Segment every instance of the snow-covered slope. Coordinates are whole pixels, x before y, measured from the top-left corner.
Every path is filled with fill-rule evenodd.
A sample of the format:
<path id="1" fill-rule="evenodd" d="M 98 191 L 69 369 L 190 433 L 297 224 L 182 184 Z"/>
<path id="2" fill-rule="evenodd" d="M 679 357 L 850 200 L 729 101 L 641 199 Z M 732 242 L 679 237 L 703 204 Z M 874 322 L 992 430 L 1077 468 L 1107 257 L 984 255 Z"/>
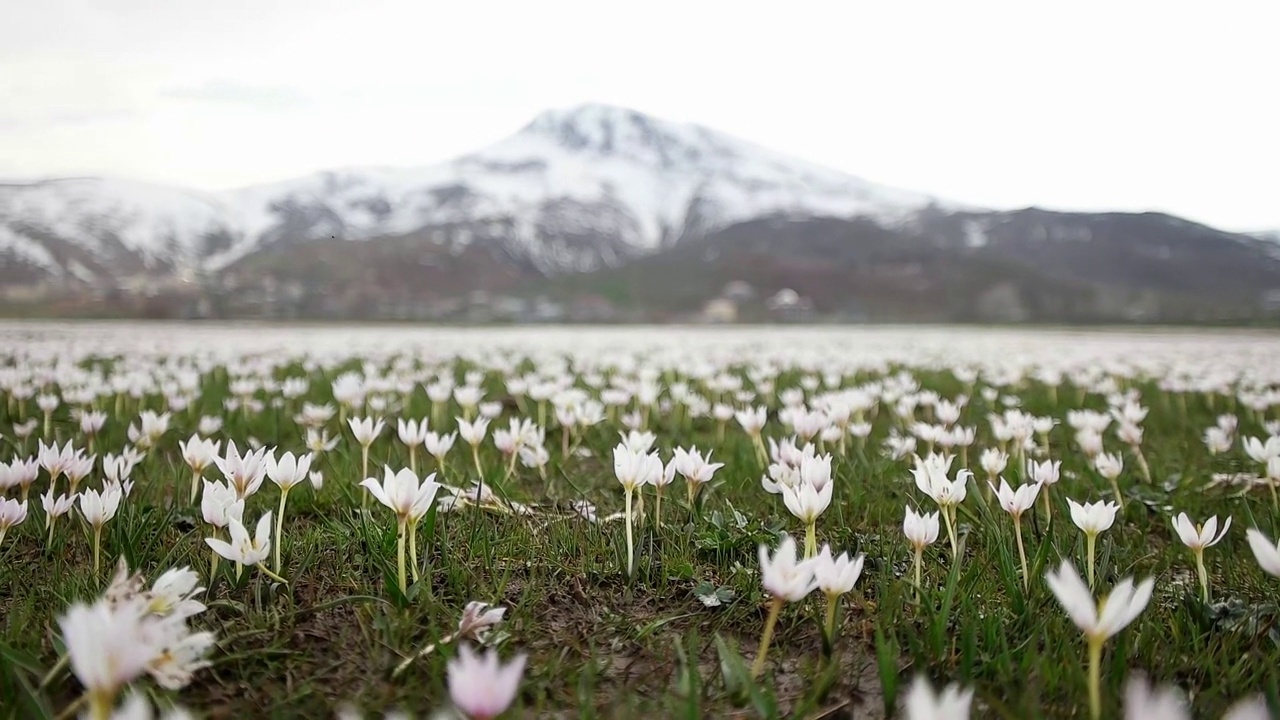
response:
<path id="1" fill-rule="evenodd" d="M 506 253 L 545 272 L 589 269 L 657 249 L 744 220 L 765 215 L 871 216 L 888 225 L 906 222 L 928 204 L 946 205 L 929 196 L 877 185 L 843 173 L 796 160 L 706 128 L 660 120 L 626 109 L 597 104 L 546 112 L 507 140 L 449 162 L 424 168 L 361 168 L 319 173 L 297 179 L 213 194 L 106 179 L 53 180 L 27 185 L 0 185 L 0 254 L 11 253 L 55 274 L 104 274 L 220 267 L 271 244 L 321 238 L 356 240 L 421 232 L 426 240 L 461 246 L 476 241 L 496 243 Z"/>
<path id="2" fill-rule="evenodd" d="M 28 184 L 0 184 L 0 252 L 9 252 L 33 265 L 55 274 L 67 273 L 87 279 L 99 273 L 161 272 L 195 266 L 216 249 L 220 236 L 239 233 L 239 223 L 220 197 L 177 188 L 118 179 L 71 178 L 47 180 Z"/>

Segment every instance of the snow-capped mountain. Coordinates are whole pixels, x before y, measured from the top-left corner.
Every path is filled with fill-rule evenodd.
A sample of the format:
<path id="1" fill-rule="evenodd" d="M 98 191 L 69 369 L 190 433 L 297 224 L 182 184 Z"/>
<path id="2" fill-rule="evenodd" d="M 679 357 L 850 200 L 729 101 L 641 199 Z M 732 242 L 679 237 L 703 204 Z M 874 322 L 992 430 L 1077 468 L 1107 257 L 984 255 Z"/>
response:
<path id="1" fill-rule="evenodd" d="M 219 268 L 267 246 L 316 239 L 368 240 L 414 233 L 455 250 L 477 242 L 490 243 L 509 257 L 547 273 L 605 267 L 747 219 L 771 215 L 869 217 L 889 226 L 908 222 L 925 207 L 960 209 L 925 195 L 878 185 L 844 173 L 792 159 L 756 145 L 702 127 L 657 119 L 628 109 L 597 105 L 545 112 L 507 140 L 448 162 L 423 168 L 360 168 L 318 173 L 301 178 L 220 193 L 205 193 L 112 179 L 64 179 L 0 186 L 0 268 L 18 265 L 59 277 L 95 278 Z"/>

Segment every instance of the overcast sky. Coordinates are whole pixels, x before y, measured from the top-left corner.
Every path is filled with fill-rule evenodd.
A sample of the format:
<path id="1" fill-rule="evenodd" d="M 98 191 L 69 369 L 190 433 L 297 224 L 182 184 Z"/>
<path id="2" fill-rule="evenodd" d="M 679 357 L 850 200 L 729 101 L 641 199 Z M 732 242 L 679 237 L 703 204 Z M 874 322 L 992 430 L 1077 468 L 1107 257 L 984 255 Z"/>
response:
<path id="1" fill-rule="evenodd" d="M 1230 229 L 1280 228 L 1280 2 L 1248 2 L 938 2 L 606 2 L 424 2 L 420 0 L 241 0 L 146 2 L 131 0 L 42 0 L 10 3 L 0 24 L 0 178 L 99 173 L 216 190 L 348 165 L 417 165 L 440 161 L 501 139 L 547 108 L 601 101 L 722 130 L 778 150 L 878 181 L 984 206 L 1168 211 Z"/>

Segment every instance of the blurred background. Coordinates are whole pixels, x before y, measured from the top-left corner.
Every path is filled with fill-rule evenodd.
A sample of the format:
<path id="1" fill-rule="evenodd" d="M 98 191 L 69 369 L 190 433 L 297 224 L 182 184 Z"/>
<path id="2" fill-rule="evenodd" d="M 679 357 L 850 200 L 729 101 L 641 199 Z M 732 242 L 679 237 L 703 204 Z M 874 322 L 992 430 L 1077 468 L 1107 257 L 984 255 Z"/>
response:
<path id="1" fill-rule="evenodd" d="M 1140 2 L 795 3 L 405 2 L 226 1 L 218 3 L 59 0 L 11 6 L 0 29 L 0 315 L 24 317 L 388 320 L 445 323 L 685 322 L 888 322 L 1274 324 L 1280 321 L 1280 147 L 1274 32 L 1280 11 L 1270 2 L 1222 2 L 1207 16 L 1199 6 Z"/>

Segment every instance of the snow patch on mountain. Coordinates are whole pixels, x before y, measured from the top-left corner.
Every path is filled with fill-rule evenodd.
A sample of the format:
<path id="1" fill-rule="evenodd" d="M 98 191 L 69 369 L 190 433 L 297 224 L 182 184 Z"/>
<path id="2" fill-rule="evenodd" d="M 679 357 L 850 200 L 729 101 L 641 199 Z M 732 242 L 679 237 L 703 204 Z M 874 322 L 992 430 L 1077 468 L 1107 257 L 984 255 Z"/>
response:
<path id="1" fill-rule="evenodd" d="M 957 209 L 926 195 L 878 185 L 841 172 L 797 160 L 707 128 L 661 120 L 627 109 L 600 104 L 546 112 L 509 138 L 471 154 L 426 168 L 350 168 L 220 193 L 204 193 L 115 179 L 69 179 L 0 186 L 0 227 L 8 228 L 7 245 L 33 256 L 53 238 L 76 245 L 107 267 L 123 252 L 135 256 L 144 267 L 219 268 L 259 249 L 276 243 L 328 238 L 351 240 L 403 234 L 437 226 L 472 226 L 471 236 L 492 239 L 498 227 L 504 248 L 546 271 L 585 269 L 658 249 L 682 238 L 764 215 L 872 217 L 885 224 L 902 224 L 926 206 Z"/>

